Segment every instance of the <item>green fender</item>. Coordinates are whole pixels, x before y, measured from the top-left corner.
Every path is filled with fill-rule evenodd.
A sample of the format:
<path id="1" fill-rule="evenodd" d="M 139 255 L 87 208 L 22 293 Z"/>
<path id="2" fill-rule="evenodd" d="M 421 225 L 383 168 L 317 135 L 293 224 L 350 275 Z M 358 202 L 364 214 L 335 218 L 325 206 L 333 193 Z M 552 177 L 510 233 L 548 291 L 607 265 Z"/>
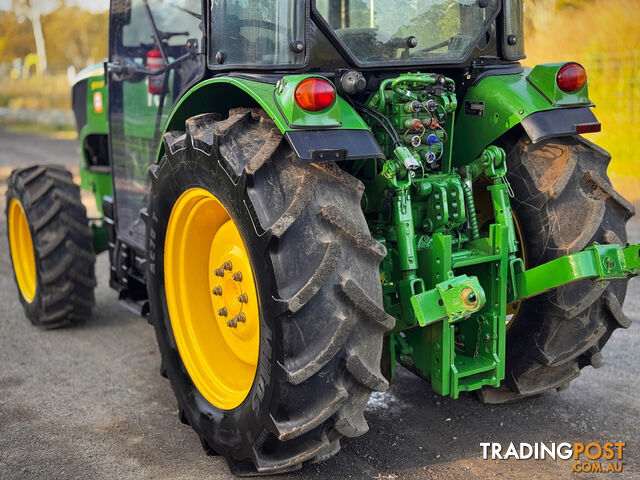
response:
<path id="1" fill-rule="evenodd" d="M 108 96 L 103 65 L 98 64 L 85 69 L 78 74 L 72 89 L 72 103 L 78 131 L 79 148 L 82 161 L 80 165 L 80 188 L 94 193 L 98 213 L 102 214 L 102 205 L 103 197 L 113 195 L 113 187 L 110 168 L 107 164 L 99 166 L 91 166 L 86 146 L 90 137 L 106 139 L 109 133 L 108 116 Z M 92 219 L 91 225 L 94 235 L 94 250 L 98 253 L 107 249 L 107 241 L 104 229 L 98 219 Z M 107 155 L 106 147 L 102 154 Z"/>
<path id="2" fill-rule="evenodd" d="M 465 165 L 479 156 L 485 148 L 516 126 L 521 123 L 534 142 L 550 137 L 577 133 L 574 124 L 595 122 L 595 118 L 589 108 L 595 105 L 588 99 L 588 88 L 587 84 L 574 93 L 565 93 L 556 86 L 556 74 L 566 63 L 537 65 L 534 69 L 526 68 L 519 74 L 495 75 L 485 77 L 468 89 L 460 107 L 455 127 L 453 151 L 455 166 Z M 544 135 L 538 135 L 540 122 L 544 123 Z M 550 115 L 538 113 L 554 111 Z"/>
<path id="3" fill-rule="evenodd" d="M 186 92 L 174 107 L 168 118 L 164 132 L 184 129 L 185 121 L 192 116 L 205 113 L 219 113 L 226 114 L 230 108 L 259 106 L 271 117 L 278 128 L 301 156 L 305 158 L 306 152 L 299 152 L 300 142 L 305 142 L 325 152 L 331 152 L 346 148 L 350 149 L 342 159 L 371 158 L 381 157 L 381 152 L 366 123 L 347 101 L 338 95 L 333 105 L 320 112 L 305 112 L 295 105 L 293 98 L 293 91 L 298 82 L 309 77 L 317 77 L 317 75 L 293 75 L 284 77 L 276 84 L 262 82 L 246 78 L 225 76 L 206 80 L 199 83 Z M 164 152 L 164 145 L 160 144 L 156 160 L 160 161 Z M 336 131 L 345 131 L 346 135 L 335 135 Z"/>
<path id="4" fill-rule="evenodd" d="M 79 73 L 73 87 L 73 107 L 78 130 L 78 138 L 82 162 L 80 168 L 81 188 L 95 193 L 98 211 L 102 212 L 102 196 L 113 194 L 110 170 L 109 166 L 101 167 L 91 167 L 85 146 L 85 140 L 90 136 L 105 136 L 109 135 L 108 114 L 108 95 L 102 63 L 87 68 Z"/>

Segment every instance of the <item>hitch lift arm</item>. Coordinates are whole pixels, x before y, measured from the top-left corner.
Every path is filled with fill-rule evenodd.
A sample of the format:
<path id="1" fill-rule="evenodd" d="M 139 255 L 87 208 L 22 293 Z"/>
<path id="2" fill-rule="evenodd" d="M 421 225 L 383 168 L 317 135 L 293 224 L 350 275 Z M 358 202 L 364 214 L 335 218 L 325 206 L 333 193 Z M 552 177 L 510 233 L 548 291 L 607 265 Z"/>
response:
<path id="1" fill-rule="evenodd" d="M 513 263 L 517 299 L 522 300 L 569 283 L 585 279 L 590 279 L 603 282 L 616 279 L 621 279 L 640 273 L 640 244 L 627 246 L 594 244 L 583 251 L 564 256 L 528 270 L 523 270 L 521 260 Z"/>

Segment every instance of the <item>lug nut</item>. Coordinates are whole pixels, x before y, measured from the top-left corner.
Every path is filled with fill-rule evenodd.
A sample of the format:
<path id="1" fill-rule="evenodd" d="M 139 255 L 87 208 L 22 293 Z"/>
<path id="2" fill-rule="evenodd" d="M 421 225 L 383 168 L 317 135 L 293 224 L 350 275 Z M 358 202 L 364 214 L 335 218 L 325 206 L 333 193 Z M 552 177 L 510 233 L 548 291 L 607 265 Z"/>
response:
<path id="1" fill-rule="evenodd" d="M 233 280 L 238 282 L 242 281 L 243 277 L 241 273 L 242 272 L 237 272 L 233 274 L 232 277 Z"/>
<path id="2" fill-rule="evenodd" d="M 222 307 L 222 308 L 217 311 L 219 312 L 217 312 L 219 316 L 227 316 L 228 313 L 226 307 Z"/>
<path id="3" fill-rule="evenodd" d="M 232 269 L 232 263 L 229 261 L 225 261 L 222 266 L 223 269 L 229 271 L 233 270 Z"/>
<path id="4" fill-rule="evenodd" d="M 215 276 L 224 277 L 224 270 L 221 268 L 219 268 L 214 271 Z"/>
<path id="5" fill-rule="evenodd" d="M 245 314 L 242 312 L 227 322 L 227 326 L 231 327 L 232 328 L 237 328 L 238 323 L 244 323 L 246 322 L 246 318 Z"/>
<path id="6" fill-rule="evenodd" d="M 212 290 L 212 294 L 217 296 L 221 296 L 222 294 L 222 289 L 219 285 Z"/>
<path id="7" fill-rule="evenodd" d="M 245 292 L 238 297 L 238 301 L 241 303 L 248 303 L 248 296 Z"/>

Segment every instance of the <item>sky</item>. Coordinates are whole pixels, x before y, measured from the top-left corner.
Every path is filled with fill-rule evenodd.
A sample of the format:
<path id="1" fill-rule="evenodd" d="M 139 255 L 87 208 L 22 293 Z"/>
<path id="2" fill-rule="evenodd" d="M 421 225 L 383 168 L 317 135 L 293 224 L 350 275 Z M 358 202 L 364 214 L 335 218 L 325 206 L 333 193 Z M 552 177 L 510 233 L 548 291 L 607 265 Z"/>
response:
<path id="1" fill-rule="evenodd" d="M 67 5 L 78 5 L 92 12 L 98 12 L 107 10 L 109 6 L 109 0 L 66 0 Z M 42 9 L 42 13 L 47 13 L 53 9 L 59 3 L 55 0 L 31 0 L 35 4 L 39 4 Z M 0 0 L 0 10 L 10 10 L 11 6 L 12 0 Z"/>

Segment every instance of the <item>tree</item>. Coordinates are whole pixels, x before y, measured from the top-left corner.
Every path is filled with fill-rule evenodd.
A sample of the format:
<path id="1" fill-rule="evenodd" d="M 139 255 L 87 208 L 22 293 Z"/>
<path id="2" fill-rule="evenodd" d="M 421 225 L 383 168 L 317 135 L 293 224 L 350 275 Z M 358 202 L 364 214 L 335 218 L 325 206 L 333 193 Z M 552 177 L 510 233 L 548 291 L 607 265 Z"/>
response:
<path id="1" fill-rule="evenodd" d="M 20 17 L 10 10 L 5 12 L 0 12 L 0 61 L 6 63 L 10 62 L 17 58 L 23 58 L 28 54 L 34 52 L 35 46 L 32 29 L 28 21 L 22 16 Z"/>
<path id="2" fill-rule="evenodd" d="M 103 12 L 94 14 L 75 6 L 67 6 L 55 10 L 42 17 L 45 40 L 48 46 L 48 61 L 50 70 L 61 71 L 72 65 L 79 69 L 86 67 L 89 62 L 101 61 L 107 55 L 108 33 L 108 12 Z"/>
<path id="3" fill-rule="evenodd" d="M 12 0 L 12 7 L 13 11 L 21 15 L 24 15 L 30 22 L 32 26 L 37 56 L 38 56 L 38 72 L 41 74 L 47 71 L 47 59 L 45 41 L 41 21 L 41 6 L 39 0 Z"/>

